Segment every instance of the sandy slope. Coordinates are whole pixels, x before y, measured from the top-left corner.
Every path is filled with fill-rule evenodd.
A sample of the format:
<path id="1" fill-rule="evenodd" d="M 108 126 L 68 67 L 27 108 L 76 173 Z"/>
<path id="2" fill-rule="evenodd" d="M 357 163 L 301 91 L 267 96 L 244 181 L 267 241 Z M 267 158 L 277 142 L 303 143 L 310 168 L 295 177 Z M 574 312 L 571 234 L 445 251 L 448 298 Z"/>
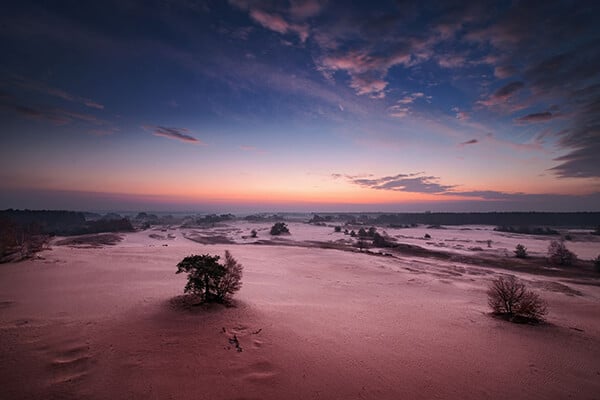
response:
<path id="1" fill-rule="evenodd" d="M 584 294 L 576 297 L 549 290 L 545 277 L 523 276 L 540 287 L 551 308 L 548 326 L 515 325 L 491 318 L 487 313 L 485 284 L 496 271 L 475 267 L 439 264 L 428 260 L 401 260 L 333 250 L 235 244 L 223 245 L 202 245 L 185 240 L 177 230 L 173 240 L 148 239 L 148 231 L 129 234 L 118 246 L 93 249 L 58 247 L 41 254 L 45 259 L 0 266 L 0 391 L 6 399 L 109 399 L 349 399 L 514 398 L 533 399 L 568 398 L 589 399 L 600 398 L 600 287 L 568 285 Z M 244 286 L 237 296 L 237 308 L 197 307 L 185 310 L 176 305 L 186 277 L 174 274 L 177 261 L 192 253 L 221 253 L 228 247 L 245 267 Z M 230 341 L 235 334 L 243 351 L 238 352 Z"/>

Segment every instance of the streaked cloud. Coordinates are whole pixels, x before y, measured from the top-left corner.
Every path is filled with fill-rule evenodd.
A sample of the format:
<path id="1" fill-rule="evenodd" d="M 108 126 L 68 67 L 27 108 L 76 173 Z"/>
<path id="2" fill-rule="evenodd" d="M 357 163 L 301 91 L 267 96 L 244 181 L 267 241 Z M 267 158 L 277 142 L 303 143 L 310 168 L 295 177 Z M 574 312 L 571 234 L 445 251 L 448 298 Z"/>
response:
<path id="1" fill-rule="evenodd" d="M 200 140 L 190 135 L 190 130 L 186 128 L 178 128 L 159 126 L 144 125 L 143 128 L 152 132 L 152 135 L 181 141 L 187 143 L 198 144 L 205 145 Z"/>
<path id="2" fill-rule="evenodd" d="M 61 89 L 56 88 L 41 82 L 36 81 L 19 76 L 14 76 L 10 81 L 12 84 L 24 89 L 43 93 L 47 95 L 56 97 L 68 101 L 82 104 L 90 108 L 100 109 L 101 111 L 105 106 L 91 99 L 69 93 Z"/>
<path id="3" fill-rule="evenodd" d="M 532 123 L 545 122 L 550 120 L 554 118 L 556 116 L 552 113 L 547 111 L 546 112 L 532 113 L 516 119 L 516 122 L 521 123 Z"/>

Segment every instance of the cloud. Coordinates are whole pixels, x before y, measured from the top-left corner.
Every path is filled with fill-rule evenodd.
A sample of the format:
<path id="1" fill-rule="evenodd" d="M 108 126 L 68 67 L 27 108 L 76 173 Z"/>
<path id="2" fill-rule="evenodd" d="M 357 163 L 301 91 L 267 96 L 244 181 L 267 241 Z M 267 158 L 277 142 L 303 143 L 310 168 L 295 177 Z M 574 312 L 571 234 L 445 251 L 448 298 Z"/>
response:
<path id="1" fill-rule="evenodd" d="M 519 104 L 511 104 L 512 97 L 520 90 L 525 87 L 525 83 L 521 81 L 514 81 L 509 83 L 508 83 L 496 90 L 492 95 L 485 99 L 477 101 L 477 104 L 482 105 L 488 107 L 496 107 L 500 106 L 505 109 L 509 109 L 509 113 L 525 107 Z"/>
<path id="2" fill-rule="evenodd" d="M 399 105 L 394 105 L 388 108 L 388 110 L 389 116 L 397 118 L 403 118 L 411 114 L 410 108 L 405 106 Z"/>
<path id="3" fill-rule="evenodd" d="M 464 36 L 467 41 L 477 42 L 479 46 L 489 46 L 492 57 L 488 57 L 496 76 L 502 79 L 518 75 L 527 87 L 530 95 L 523 98 L 520 107 L 545 106 L 558 103 L 561 109 L 569 110 L 569 118 L 564 121 L 568 127 L 567 132 L 561 135 L 555 134 L 558 139 L 559 151 L 567 153 L 554 160 L 560 163 L 550 170 L 560 177 L 567 178 L 586 177 L 600 177 L 600 164 L 597 160 L 600 148 L 600 135 L 598 131 L 600 116 L 597 105 L 600 101 L 600 86 L 598 82 L 598 66 L 600 62 L 600 32 L 597 28 L 598 4 L 554 1 L 542 4 L 536 1 L 517 2 L 502 11 L 491 11 L 492 22 L 472 29 Z M 551 116 L 542 112 L 521 120 L 514 120 L 518 124 L 547 121 Z M 540 46 L 541 34 L 545 43 L 551 43 L 551 46 Z M 519 108 L 517 104 L 509 112 Z"/>
<path id="4" fill-rule="evenodd" d="M 68 101 L 82 104 L 90 108 L 100 109 L 100 110 L 104 109 L 104 105 L 87 98 L 71 94 L 63 90 L 49 86 L 44 83 L 32 80 L 19 76 L 14 76 L 11 81 L 12 84 L 21 88 L 42 93 Z"/>
<path id="5" fill-rule="evenodd" d="M 518 123 L 530 123 L 545 122 L 550 120 L 554 118 L 556 116 L 550 112 L 546 111 L 547 112 L 532 113 L 516 119 L 515 121 Z"/>
<path id="6" fill-rule="evenodd" d="M 464 146 L 474 144 L 476 144 L 480 141 L 476 139 L 472 139 L 467 141 L 466 141 L 459 144 L 459 146 Z"/>
<path id="7" fill-rule="evenodd" d="M 309 0 L 291 0 L 290 14 L 293 18 L 300 19 L 317 16 L 322 10 L 324 6 L 325 1 Z"/>
<path id="8" fill-rule="evenodd" d="M 81 113 L 59 108 L 49 108 L 28 106 L 20 104 L 16 98 L 10 95 L 6 94 L 1 96 L 0 97 L 0 108 L 9 111 L 26 118 L 49 122 L 55 125 L 63 125 L 68 124 L 76 120 L 87 122 L 96 125 L 108 125 L 108 122 L 98 118 L 92 114 Z"/>
<path id="9" fill-rule="evenodd" d="M 440 177 L 428 176 L 423 172 L 418 173 L 402 174 L 377 178 L 368 178 L 337 173 L 331 175 L 333 179 L 345 179 L 354 184 L 365 188 L 426 194 L 432 194 L 440 197 L 440 202 L 444 199 L 454 201 L 461 201 L 456 198 L 460 198 L 472 205 L 474 201 L 483 201 L 502 208 L 508 205 L 509 209 L 529 209 L 543 205 L 548 206 L 550 210 L 557 208 L 565 209 L 565 204 L 579 204 L 571 209 L 590 209 L 590 205 L 597 208 L 598 200 L 600 200 L 600 192 L 595 192 L 585 195 L 555 194 L 551 193 L 531 194 L 520 192 L 511 193 L 491 190 L 480 190 L 460 191 L 458 185 L 445 185 L 439 183 Z"/>
<path id="10" fill-rule="evenodd" d="M 439 178 L 432 176 L 419 176 L 423 173 L 414 173 L 412 174 L 398 174 L 398 175 L 372 179 L 364 178 L 350 177 L 350 181 L 355 184 L 363 187 L 380 190 L 387 190 L 407 192 L 418 193 L 444 193 L 453 188 L 455 186 L 443 185 L 437 182 Z"/>
<path id="11" fill-rule="evenodd" d="M 152 132 L 154 136 L 158 136 L 181 141 L 183 142 L 203 145 L 204 143 L 198 139 L 188 134 L 191 132 L 185 128 L 173 128 L 160 126 L 156 126 L 144 125 L 143 128 Z"/>
<path id="12" fill-rule="evenodd" d="M 259 9 L 251 9 L 249 14 L 252 19 L 264 27 L 281 34 L 293 33 L 297 34 L 302 43 L 306 42 L 309 35 L 309 29 L 307 24 L 296 24 L 288 22 L 280 15 L 263 11 Z"/>

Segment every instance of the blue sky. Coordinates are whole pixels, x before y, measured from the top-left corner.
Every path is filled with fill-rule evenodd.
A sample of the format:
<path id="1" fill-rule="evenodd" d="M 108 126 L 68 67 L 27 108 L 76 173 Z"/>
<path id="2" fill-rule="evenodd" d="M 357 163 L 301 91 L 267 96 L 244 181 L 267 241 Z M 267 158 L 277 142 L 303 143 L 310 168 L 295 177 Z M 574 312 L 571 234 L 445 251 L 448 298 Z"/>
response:
<path id="1" fill-rule="evenodd" d="M 387 211 L 600 210 L 600 139 L 598 115 L 600 50 L 599 6 L 593 1 L 519 2 L 410 1 L 348 2 L 307 0 L 287 1 L 172 1 L 42 2 L 17 2 L 4 7 L 0 28 L 0 157 L 0 208 L 153 209 L 220 210 L 383 210 Z"/>

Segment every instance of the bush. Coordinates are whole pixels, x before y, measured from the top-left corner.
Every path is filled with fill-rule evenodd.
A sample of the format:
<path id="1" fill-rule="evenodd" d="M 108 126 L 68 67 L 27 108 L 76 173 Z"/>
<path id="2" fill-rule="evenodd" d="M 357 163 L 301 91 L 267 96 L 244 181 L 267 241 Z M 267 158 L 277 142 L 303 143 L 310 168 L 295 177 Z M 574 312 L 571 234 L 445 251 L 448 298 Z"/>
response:
<path id="1" fill-rule="evenodd" d="M 361 252 L 368 247 L 367 243 L 363 238 L 359 238 L 356 244 L 356 245 L 359 249 Z"/>
<path id="2" fill-rule="evenodd" d="M 527 248 L 523 245 L 518 243 L 514 251 L 514 252 L 517 258 L 527 258 L 528 254 L 527 253 Z"/>
<path id="3" fill-rule="evenodd" d="M 547 314 L 547 303 L 536 293 L 526 288 L 525 284 L 517 280 L 514 276 L 502 277 L 493 280 L 487 291 L 488 297 L 488 303 L 495 314 L 505 316 L 510 320 L 515 322 L 520 320 L 539 321 Z"/>
<path id="4" fill-rule="evenodd" d="M 431 239 L 431 235 L 427 233 L 424 235 L 424 239 Z"/>
<path id="5" fill-rule="evenodd" d="M 341 226 L 335 226 L 334 228 L 334 232 L 341 232 Z"/>
<path id="6" fill-rule="evenodd" d="M 389 247 L 390 245 L 391 244 L 387 241 L 385 237 L 380 234 L 376 232 L 375 232 L 373 236 L 373 245 L 376 247 Z"/>
<path id="7" fill-rule="evenodd" d="M 548 248 L 548 256 L 551 263 L 557 265 L 570 266 L 575 262 L 577 258 L 574 253 L 567 249 L 563 241 L 552 241 Z"/>
<path id="8" fill-rule="evenodd" d="M 594 264 L 596 271 L 600 272 L 600 255 L 598 255 L 594 260 Z"/>
<path id="9" fill-rule="evenodd" d="M 257 236 L 257 232 L 254 228 L 253 230 L 252 228 L 250 237 L 252 238 L 256 238 Z"/>
<path id="10" fill-rule="evenodd" d="M 272 227 L 270 231 L 271 236 L 272 235 L 289 234 L 289 230 L 287 226 L 284 222 L 276 222 Z"/>
<path id="11" fill-rule="evenodd" d="M 243 267 L 233 257 L 227 250 L 225 253 L 225 264 L 219 264 L 220 255 L 212 256 L 208 254 L 200 255 L 192 255 L 185 258 L 177 264 L 177 274 L 184 272 L 188 274 L 188 281 L 184 289 L 184 293 L 188 293 L 199 297 L 203 303 L 212 301 L 222 303 L 228 301 L 233 294 L 241 288 L 241 282 Z"/>

